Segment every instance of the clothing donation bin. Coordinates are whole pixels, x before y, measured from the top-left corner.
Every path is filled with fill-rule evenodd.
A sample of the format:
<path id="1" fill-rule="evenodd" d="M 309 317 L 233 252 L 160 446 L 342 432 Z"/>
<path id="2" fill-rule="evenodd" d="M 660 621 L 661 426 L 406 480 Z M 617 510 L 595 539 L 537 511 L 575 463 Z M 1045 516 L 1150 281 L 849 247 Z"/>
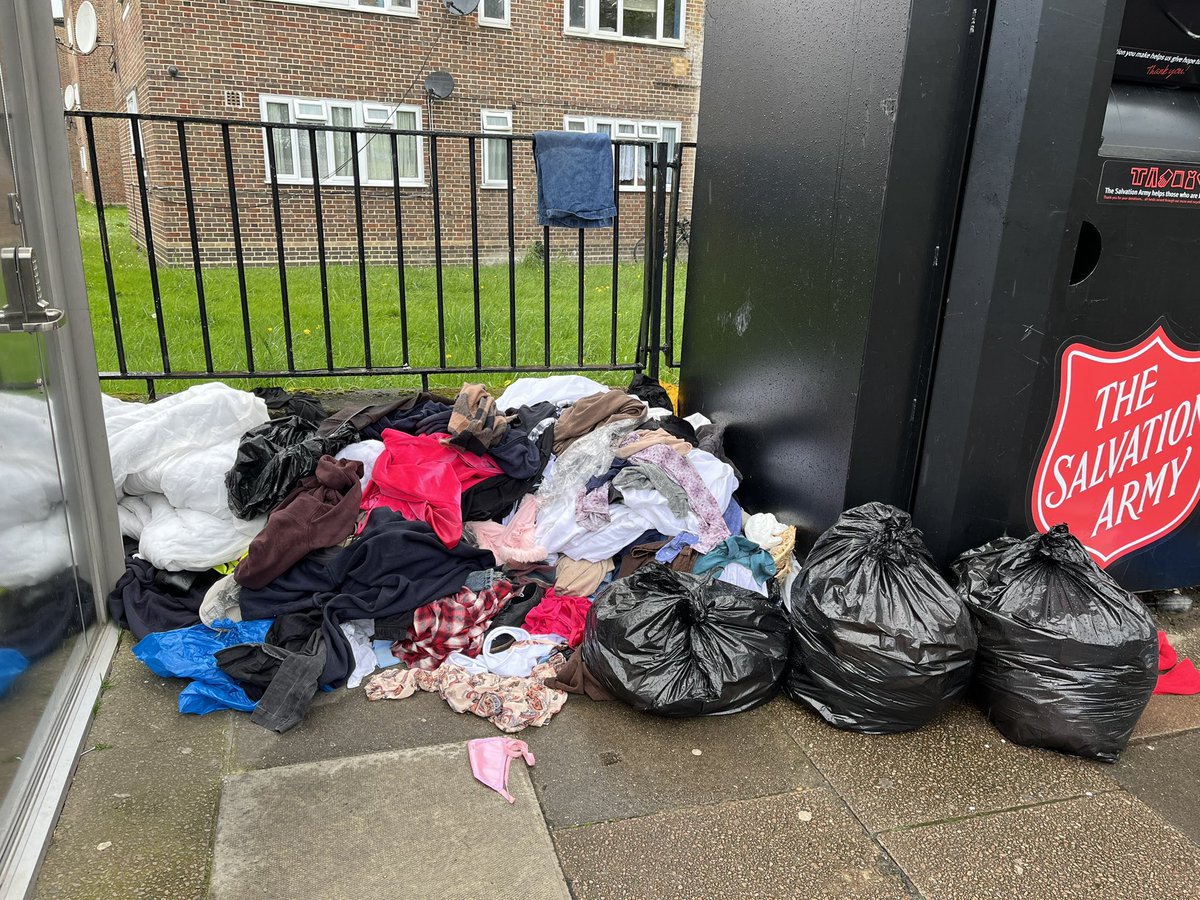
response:
<path id="1" fill-rule="evenodd" d="M 909 509 L 940 564 L 991 539 L 1068 524 L 1099 564 L 1131 590 L 1200 584 L 1200 307 L 1193 289 L 1200 242 L 1200 4 L 1165 0 L 1008 0 L 994 4 L 882 3 L 854 17 L 806 7 L 773 11 L 771 17 L 735 14 L 747 0 L 713 0 L 722 25 L 707 38 L 682 373 L 683 404 L 715 411 L 727 425 L 727 447 L 743 462 L 745 500 L 783 509 L 810 542 L 846 507 L 877 499 Z"/>

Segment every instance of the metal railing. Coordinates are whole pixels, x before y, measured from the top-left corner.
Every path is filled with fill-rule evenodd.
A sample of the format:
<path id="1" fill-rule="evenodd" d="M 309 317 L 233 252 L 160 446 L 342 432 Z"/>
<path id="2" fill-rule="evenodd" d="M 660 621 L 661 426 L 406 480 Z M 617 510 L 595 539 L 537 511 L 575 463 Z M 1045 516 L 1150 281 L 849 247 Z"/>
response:
<path id="1" fill-rule="evenodd" d="M 689 222 L 681 212 L 689 204 L 695 144 L 614 141 L 613 183 L 618 212 L 610 229 L 559 229 L 537 225 L 532 135 L 389 129 L 73 110 L 66 115 L 81 124 L 87 152 L 108 305 L 108 325 L 115 366 L 98 373 L 103 380 L 144 381 L 151 397 L 161 380 L 393 375 L 419 376 L 424 389 L 437 374 L 633 371 L 659 376 L 660 357 L 674 367 L 677 270 L 683 268 Z M 96 130 L 100 120 L 121 120 L 122 164 L 129 203 L 129 234 L 138 247 L 152 306 L 156 352 L 132 352 L 123 322 L 126 269 L 114 261 L 112 228 L 105 211 Z M 230 286 L 230 311 L 240 319 L 241 341 L 215 338 L 212 281 L 222 268 L 236 272 L 236 295 Z M 392 175 L 414 151 L 425 172 L 422 183 L 365 177 L 363 166 L 370 143 L 383 139 Z M 310 309 L 319 300 L 323 346 L 319 360 L 298 350 L 296 310 L 301 301 Z M 508 173 L 503 185 L 481 183 L 481 155 L 492 141 L 503 142 Z M 264 362 L 258 320 L 267 314 L 282 325 L 283 352 Z M 356 271 L 353 324 L 342 315 L 351 301 L 334 296 L 330 278 Z M 349 172 L 333 171 L 335 139 L 326 140 L 323 158 L 317 149 L 326 133 L 349 136 Z M 640 309 L 620 289 L 630 266 L 641 268 Z M 599 311 L 586 295 L 587 286 L 607 275 L 607 305 Z M 190 272 L 187 315 L 179 313 L 179 272 Z M 415 294 L 414 280 L 433 269 L 432 296 Z M 466 361 L 452 359 L 448 337 L 461 347 L 467 327 Z M 183 346 L 197 365 L 173 365 L 172 354 Z M 447 278 L 470 287 L 460 297 L 448 297 Z M 309 179 L 301 180 L 296 162 L 306 149 Z M 267 289 L 258 273 L 272 269 L 278 274 Z M 575 331 L 575 347 L 564 347 L 563 329 Z M 483 303 L 481 269 L 488 269 L 487 304 Z M 540 263 L 540 291 L 528 275 Z M 162 282 L 167 270 L 176 286 L 168 293 Z M 293 155 L 281 167 L 280 145 Z M 570 289 L 564 287 L 572 262 L 575 270 Z M 93 306 L 93 329 L 102 331 Z M 436 352 L 428 343 L 436 327 Z"/>

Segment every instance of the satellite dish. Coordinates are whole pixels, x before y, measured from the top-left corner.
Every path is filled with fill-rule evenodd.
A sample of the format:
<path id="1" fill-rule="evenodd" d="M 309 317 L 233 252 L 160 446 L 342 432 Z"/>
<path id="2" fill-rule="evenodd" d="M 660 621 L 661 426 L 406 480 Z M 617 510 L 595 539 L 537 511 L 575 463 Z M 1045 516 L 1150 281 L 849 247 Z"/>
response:
<path id="1" fill-rule="evenodd" d="M 64 91 L 64 108 L 69 111 L 75 109 L 76 99 L 76 94 L 74 85 L 68 85 Z"/>
<path id="2" fill-rule="evenodd" d="M 474 12 L 478 6 L 479 0 L 444 0 L 447 11 L 454 16 L 465 16 Z"/>
<path id="3" fill-rule="evenodd" d="M 74 20 L 75 49 L 81 54 L 86 55 L 90 54 L 96 49 L 98 34 L 96 10 L 90 0 L 83 0 L 79 7 Z"/>
<path id="4" fill-rule="evenodd" d="M 440 100 L 445 100 L 453 93 L 455 82 L 451 74 L 445 71 L 436 71 L 429 74 L 424 81 L 425 91 L 434 98 Z"/>

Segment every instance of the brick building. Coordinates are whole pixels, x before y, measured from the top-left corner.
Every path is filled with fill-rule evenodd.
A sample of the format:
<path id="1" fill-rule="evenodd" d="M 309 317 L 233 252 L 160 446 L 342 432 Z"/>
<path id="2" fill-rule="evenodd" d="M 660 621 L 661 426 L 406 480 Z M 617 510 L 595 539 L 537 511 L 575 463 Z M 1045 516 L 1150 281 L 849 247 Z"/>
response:
<path id="1" fill-rule="evenodd" d="M 61 14 L 55 20 L 61 86 L 64 90 L 64 100 L 73 99 L 73 108 L 103 111 L 117 110 L 114 51 L 112 39 L 113 23 L 112 8 L 115 0 L 91 0 L 97 12 L 98 47 L 89 56 L 73 52 L 74 38 L 71 25 L 80 0 L 63 0 Z M 119 152 L 123 123 L 96 119 L 93 125 L 96 140 L 102 197 L 106 204 L 121 204 L 125 202 L 125 167 Z M 84 124 L 80 119 L 67 118 L 67 136 L 72 162 L 73 191 L 83 194 L 90 202 L 96 202 Z"/>
<path id="2" fill-rule="evenodd" d="M 141 113 L 346 127 L 526 134 L 547 129 L 609 131 L 615 139 L 694 141 L 701 64 L 704 0 L 482 0 L 475 14 L 453 15 L 440 0 L 113 0 L 106 19 L 114 39 L 115 91 L 125 109 Z M 277 129 L 269 149 L 261 127 L 233 125 L 228 130 L 244 257 L 250 264 L 273 264 L 278 251 L 267 149 L 275 151 L 284 252 L 289 262 L 315 262 L 318 242 L 312 159 L 316 157 L 326 258 L 331 261 L 358 258 L 355 162 L 360 186 L 363 249 L 368 260 L 393 261 L 396 255 L 396 197 L 402 219 L 405 260 L 419 264 L 433 259 L 435 190 L 445 262 L 465 262 L 471 255 L 470 147 L 467 138 L 396 135 L 363 133 L 311 132 Z M 529 142 L 513 141 L 511 161 L 504 141 L 477 140 L 474 189 L 481 260 L 507 259 L 510 180 L 516 258 L 539 246 L 543 234 L 536 224 L 536 182 Z M 155 257 L 172 265 L 190 262 L 189 219 L 176 124 L 146 121 L 141 126 Z M 226 156 L 220 124 L 189 124 L 185 134 L 198 238 L 205 263 L 230 262 L 234 253 Z M 629 248 L 642 228 L 644 209 L 642 149 L 620 149 L 621 247 Z M 140 236 L 140 201 L 129 128 L 120 129 L 120 142 L 132 230 Z M 423 80 L 434 71 L 450 72 L 457 84 L 445 101 L 427 98 Z M 588 256 L 611 253 L 611 232 L 588 234 Z M 577 239 L 556 233 L 550 251 L 557 255 L 574 253 Z M 690 170 L 679 184 L 683 215 L 690 204 Z M 393 183 L 393 159 L 401 177 Z"/>

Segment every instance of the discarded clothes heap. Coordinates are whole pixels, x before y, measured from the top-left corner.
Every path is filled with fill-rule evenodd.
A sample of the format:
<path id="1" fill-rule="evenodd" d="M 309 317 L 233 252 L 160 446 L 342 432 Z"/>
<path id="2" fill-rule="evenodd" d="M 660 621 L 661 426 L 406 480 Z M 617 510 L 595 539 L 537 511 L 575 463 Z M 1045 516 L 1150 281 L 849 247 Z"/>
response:
<path id="1" fill-rule="evenodd" d="M 364 685 L 369 699 L 401 699 L 421 690 L 439 694 L 452 709 L 484 717 L 506 732 L 546 723 L 565 703 L 568 691 L 618 697 L 672 716 L 733 712 L 766 702 L 777 690 L 788 655 L 787 621 L 768 587 L 794 569 L 795 530 L 768 516 L 744 517 L 733 496 L 739 477 L 724 456 L 720 431 L 702 416 L 678 418 L 662 385 L 638 376 L 628 390 L 611 389 L 578 375 L 519 379 L 494 399 L 482 385 L 466 383 L 455 398 L 417 392 L 328 414 L 317 401 L 275 390 L 258 397 L 214 382 L 149 405 L 108 402 L 123 531 L 138 547 L 108 604 L 114 617 L 140 639 L 133 652 L 158 674 L 193 679 L 180 696 L 180 710 L 199 714 L 223 707 L 249 711 L 255 723 L 282 733 L 301 721 L 317 691 Z M 643 631 L 659 620 L 672 630 L 670 645 L 657 648 Z"/>
<path id="2" fill-rule="evenodd" d="M 181 712 L 244 709 L 255 723 L 282 733 L 302 721 L 316 692 L 363 685 L 371 701 L 434 692 L 454 711 L 480 716 L 506 733 L 546 724 L 575 692 L 666 716 L 722 715 L 755 708 L 781 689 L 834 726 L 880 735 L 920 728 L 970 691 L 999 730 L 1015 742 L 1112 761 L 1118 758 L 1152 692 L 1200 691 L 1197 669 L 1174 653 L 1141 603 L 1102 572 L 1064 526 L 1020 540 L 1005 537 L 964 554 L 954 565 L 957 590 L 942 577 L 907 513 L 875 502 L 845 512 L 798 564 L 795 530 L 768 513 L 746 516 L 734 498 L 739 476 L 724 454 L 721 430 L 701 415 L 679 418 L 662 386 L 638 375 L 628 390 L 609 389 L 579 375 L 519 379 L 494 399 L 482 385 L 466 384 L 454 398 L 419 392 L 327 414 L 317 401 L 270 390 L 261 398 L 213 383 L 151 405 L 108 403 L 123 530 L 138 546 L 108 603 L 113 616 L 140 639 L 133 652 L 158 674 L 192 679 L 180 696 Z M 497 744 L 490 784 L 519 747 Z"/>

